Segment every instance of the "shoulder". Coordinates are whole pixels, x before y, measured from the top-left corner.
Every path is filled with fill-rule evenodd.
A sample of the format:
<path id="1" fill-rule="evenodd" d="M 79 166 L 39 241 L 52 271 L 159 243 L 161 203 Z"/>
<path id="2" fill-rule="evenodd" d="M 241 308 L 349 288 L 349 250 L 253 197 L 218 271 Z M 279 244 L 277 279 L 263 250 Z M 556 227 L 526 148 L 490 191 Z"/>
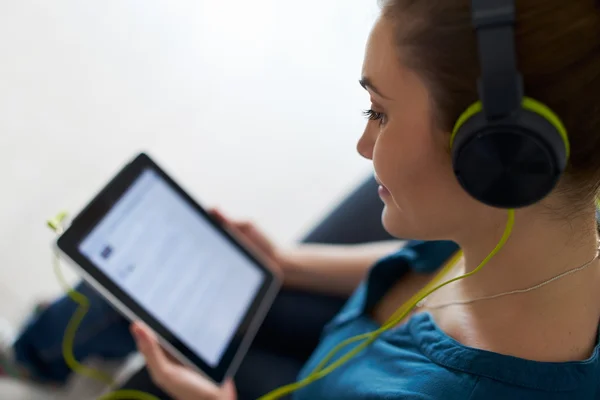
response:
<path id="1" fill-rule="evenodd" d="M 591 382 L 563 390 L 557 391 L 549 384 L 544 387 L 541 385 L 537 388 L 525 387 L 503 383 L 489 378 L 481 377 L 474 386 L 472 392 L 464 400 L 493 400 L 516 399 L 541 400 L 560 400 L 583 399 L 597 399 L 600 394 L 600 382 Z"/>
<path id="2" fill-rule="evenodd" d="M 406 385 L 416 394 L 423 394 L 423 397 L 414 396 L 408 398 L 421 399 L 431 399 L 494 400 L 514 398 L 526 398 L 532 400 L 563 400 L 575 398 L 596 398 L 600 385 L 598 347 L 590 359 L 580 362 L 556 363 L 538 362 L 500 354 L 464 346 L 448 336 L 438 328 L 428 313 L 413 316 L 408 325 L 407 334 L 393 336 L 397 352 L 412 350 L 408 357 L 402 357 L 403 365 L 397 365 L 406 375 Z"/>
<path id="3" fill-rule="evenodd" d="M 393 393 L 387 392 L 381 392 L 377 398 L 383 400 L 496 400 L 518 399 L 539 400 L 595 399 L 599 394 L 600 387 L 580 387 L 573 390 L 558 392 L 541 388 L 537 389 L 527 388 L 496 381 L 487 377 L 468 376 L 466 380 L 462 377 L 455 375 L 450 378 L 441 374 L 435 374 L 426 378 L 426 382 L 416 385 L 411 385 L 401 390 L 397 390 Z"/>

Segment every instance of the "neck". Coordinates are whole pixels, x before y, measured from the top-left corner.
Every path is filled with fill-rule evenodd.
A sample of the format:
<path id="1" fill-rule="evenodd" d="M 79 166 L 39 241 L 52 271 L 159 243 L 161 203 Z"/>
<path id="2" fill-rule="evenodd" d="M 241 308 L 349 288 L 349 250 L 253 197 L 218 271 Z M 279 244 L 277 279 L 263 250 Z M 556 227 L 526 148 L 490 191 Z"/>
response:
<path id="1" fill-rule="evenodd" d="M 535 285 L 562 273 L 587 263 L 598 253 L 598 240 L 595 213 L 591 212 L 566 221 L 548 217 L 534 208 L 516 212 L 515 222 L 511 235 L 502 249 L 476 274 L 462 282 L 463 290 L 473 296 L 484 296 L 506 291 L 525 288 Z M 485 228 L 458 241 L 464 253 L 466 272 L 476 269 L 498 243 L 505 229 L 508 213 L 503 210 L 494 221 L 490 221 Z M 596 259 L 588 269 L 589 274 L 579 273 L 581 279 L 565 279 L 552 284 L 564 287 L 569 284 L 577 286 L 577 292 L 588 296 L 594 292 L 600 282 L 600 273 L 596 267 L 600 262 Z M 552 295 L 553 290 L 537 291 L 536 296 L 547 294 Z"/>

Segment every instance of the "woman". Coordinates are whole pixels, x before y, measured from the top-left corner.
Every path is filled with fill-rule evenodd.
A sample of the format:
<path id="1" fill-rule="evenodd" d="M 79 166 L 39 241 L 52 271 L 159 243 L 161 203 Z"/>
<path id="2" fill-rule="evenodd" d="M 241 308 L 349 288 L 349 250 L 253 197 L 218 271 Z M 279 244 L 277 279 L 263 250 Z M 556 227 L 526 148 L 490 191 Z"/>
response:
<path id="1" fill-rule="evenodd" d="M 565 123 L 571 145 L 571 155 L 567 170 L 555 190 L 540 203 L 517 210 L 513 233 L 501 251 L 477 274 L 442 288 L 392 330 L 341 367 L 294 393 L 297 399 L 600 399 L 600 366 L 598 332 L 600 317 L 600 267 L 594 201 L 600 182 L 600 13 L 594 0 L 531 0 L 517 2 L 516 47 L 526 93 L 548 105 Z M 471 198 L 455 179 L 448 149 L 452 129 L 459 115 L 478 98 L 477 83 L 479 68 L 468 0 L 384 0 L 383 13 L 371 32 L 363 67 L 363 84 L 372 99 L 368 125 L 358 143 L 359 154 L 373 162 L 385 208 L 382 215 L 385 228 L 396 237 L 457 241 L 465 256 L 455 264 L 446 279 L 473 271 L 498 243 L 507 221 L 507 211 L 489 207 Z M 326 327 L 321 343 L 299 377 L 306 377 L 335 346 L 350 337 L 377 329 L 431 277 L 400 267 L 392 256 L 379 262 L 339 315 Z M 178 400 L 235 399 L 237 394 L 232 380 L 219 388 L 166 358 L 152 333 L 137 323 L 132 330 L 155 381 Z"/>

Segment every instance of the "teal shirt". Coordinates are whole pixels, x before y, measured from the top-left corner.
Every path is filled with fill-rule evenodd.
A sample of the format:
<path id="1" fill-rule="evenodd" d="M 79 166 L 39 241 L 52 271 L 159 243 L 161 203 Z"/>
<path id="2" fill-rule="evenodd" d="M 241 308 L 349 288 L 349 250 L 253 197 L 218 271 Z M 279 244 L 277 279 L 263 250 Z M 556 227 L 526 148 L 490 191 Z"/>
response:
<path id="1" fill-rule="evenodd" d="M 466 347 L 451 338 L 438 328 L 429 313 L 416 314 L 405 323 L 385 333 L 367 349 L 329 375 L 296 392 L 293 398 L 297 400 L 375 400 L 379 399 L 428 400 L 600 400 L 600 346 L 597 346 L 592 356 L 587 361 L 560 363 L 537 362 Z M 424 272 L 437 269 L 449 255 L 453 245 L 441 242 L 412 242 L 411 246 L 377 263 L 371 271 L 367 280 L 362 283 L 340 313 L 326 327 L 320 344 L 300 374 L 300 379 L 306 377 L 326 354 L 338 344 L 348 338 L 377 329 L 379 325 L 368 316 L 370 311 L 389 288 L 411 268 Z M 337 359 L 354 347 L 354 343 L 340 352 L 332 361 Z"/>

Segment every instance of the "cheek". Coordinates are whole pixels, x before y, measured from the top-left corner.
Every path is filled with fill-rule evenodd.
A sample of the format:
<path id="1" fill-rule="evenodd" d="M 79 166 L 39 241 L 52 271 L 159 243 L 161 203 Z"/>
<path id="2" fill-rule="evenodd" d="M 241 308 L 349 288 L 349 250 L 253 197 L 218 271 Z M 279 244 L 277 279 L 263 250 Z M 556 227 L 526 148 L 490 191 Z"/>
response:
<path id="1" fill-rule="evenodd" d="M 405 135 L 401 130 L 394 131 L 390 129 L 379 136 L 374 146 L 373 161 L 375 173 L 396 199 L 406 194 L 407 190 L 413 191 L 417 185 L 425 179 L 432 179 L 427 176 L 433 174 L 432 167 L 432 161 L 438 157 L 434 155 L 434 146 L 425 133 L 407 130 Z"/>
<path id="2" fill-rule="evenodd" d="M 441 140 L 435 142 L 429 132 L 413 132 L 405 137 L 400 135 L 387 137 L 383 133 L 375 144 L 373 161 L 376 174 L 391 193 L 391 198 L 384 199 L 386 206 L 383 217 L 384 226 L 392 234 L 398 237 L 408 237 L 427 240 L 436 238 L 440 234 L 447 216 L 449 207 L 454 208 L 464 196 L 453 174 L 449 155 Z"/>

